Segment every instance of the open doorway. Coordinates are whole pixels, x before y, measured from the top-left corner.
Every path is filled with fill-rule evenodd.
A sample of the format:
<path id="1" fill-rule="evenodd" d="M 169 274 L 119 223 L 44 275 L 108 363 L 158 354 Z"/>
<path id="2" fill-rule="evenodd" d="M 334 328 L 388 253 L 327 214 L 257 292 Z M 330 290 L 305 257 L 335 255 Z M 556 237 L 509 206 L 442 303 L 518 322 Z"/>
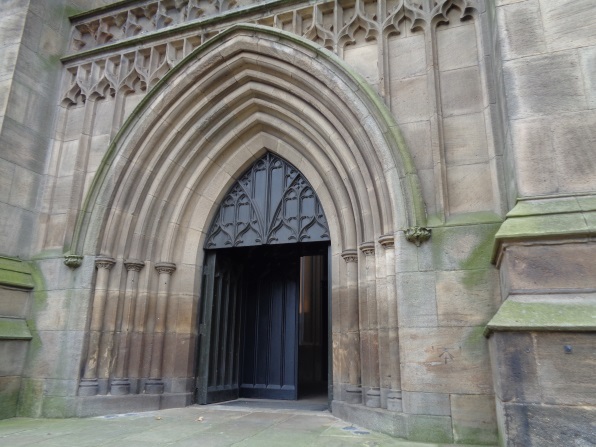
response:
<path id="1" fill-rule="evenodd" d="M 329 382 L 329 292 L 328 243 L 302 243 L 213 250 L 207 251 L 203 283 L 202 306 L 199 324 L 200 330 L 197 385 L 197 402 L 203 404 L 245 398 L 293 400 L 326 396 Z"/>

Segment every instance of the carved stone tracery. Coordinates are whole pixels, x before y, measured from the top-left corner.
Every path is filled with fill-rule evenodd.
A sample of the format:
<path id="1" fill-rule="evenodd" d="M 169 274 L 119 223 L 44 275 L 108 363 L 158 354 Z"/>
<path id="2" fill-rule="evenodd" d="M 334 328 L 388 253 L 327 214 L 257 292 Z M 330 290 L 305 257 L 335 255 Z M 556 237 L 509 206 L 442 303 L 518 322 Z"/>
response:
<path id="1" fill-rule="evenodd" d="M 200 45 L 238 21 L 247 21 L 286 30 L 313 41 L 338 54 L 344 46 L 356 43 L 356 37 L 361 31 L 365 40 L 378 40 L 380 35 L 400 34 L 400 26 L 407 22 L 411 29 L 420 29 L 448 22 L 448 11 L 453 7 L 458 8 L 462 19 L 471 15 L 478 7 L 479 0 L 398 0 L 391 2 L 356 0 L 334 0 L 287 7 L 278 1 L 254 0 L 243 2 L 232 0 L 140 0 L 127 7 L 123 6 L 93 19 L 74 19 L 70 49 L 75 53 L 119 42 L 125 47 L 118 54 L 79 63 L 68 67 L 62 98 L 63 105 L 80 104 L 90 98 L 105 98 L 119 92 L 145 92 L 159 81 L 168 71 Z M 169 32 L 154 43 L 146 43 L 142 49 L 133 49 L 133 41 L 128 51 L 124 44 L 127 39 L 151 33 L 153 40 L 162 29 L 192 21 L 192 30 L 181 33 Z M 236 18 L 218 23 L 215 16 L 246 5 L 246 13 Z M 271 9 L 262 9 L 271 3 Z"/>
<path id="2" fill-rule="evenodd" d="M 222 248 L 313 241 L 326 241 L 330 239 L 327 223 L 322 207 L 315 192 L 308 182 L 296 168 L 273 154 L 267 153 L 264 157 L 257 161 L 234 185 L 222 201 L 216 217 L 209 232 L 206 248 Z"/>

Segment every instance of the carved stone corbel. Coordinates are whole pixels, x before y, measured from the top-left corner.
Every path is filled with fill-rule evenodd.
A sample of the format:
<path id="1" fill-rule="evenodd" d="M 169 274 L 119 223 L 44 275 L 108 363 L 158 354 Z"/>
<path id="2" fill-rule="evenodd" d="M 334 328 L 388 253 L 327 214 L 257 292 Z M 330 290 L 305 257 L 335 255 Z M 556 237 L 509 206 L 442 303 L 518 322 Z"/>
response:
<path id="1" fill-rule="evenodd" d="M 431 235 L 431 229 L 423 227 L 419 227 L 415 226 L 416 227 L 411 227 L 406 230 L 405 233 L 406 240 L 413 243 L 418 247 L 424 242 L 430 239 Z"/>

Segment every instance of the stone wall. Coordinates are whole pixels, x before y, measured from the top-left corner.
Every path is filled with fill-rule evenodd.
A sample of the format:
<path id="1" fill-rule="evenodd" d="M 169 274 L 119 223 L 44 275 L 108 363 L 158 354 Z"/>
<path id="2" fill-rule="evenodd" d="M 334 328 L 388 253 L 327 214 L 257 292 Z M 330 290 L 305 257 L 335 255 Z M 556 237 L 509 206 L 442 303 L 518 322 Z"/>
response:
<path id="1" fill-rule="evenodd" d="M 298 166 L 318 193 L 330 225 L 332 262 L 333 411 L 343 418 L 415 441 L 496 444 L 498 426 L 503 445 L 542 445 L 544 422 L 571 405 L 579 421 L 588 421 L 594 404 L 577 396 L 590 391 L 588 348 L 593 327 L 574 313 L 578 307 L 590 312 L 594 289 L 590 264 L 594 226 L 594 112 L 596 93 L 590 74 L 596 70 L 594 12 L 589 0 L 461 0 L 206 1 L 133 0 L 131 1 L 8 2 L 0 23 L 6 62 L 0 73 L 0 252 L 33 261 L 39 276 L 21 319 L 28 318 L 32 337 L 23 371 L 5 373 L 21 379 L 20 414 L 35 416 L 79 416 L 189 404 L 194 391 L 198 309 L 205 232 L 227 186 L 267 149 Z M 572 434 L 590 440 L 592 425 L 569 421 Z M 557 377 L 574 376 L 579 388 L 566 392 Z M 159 357 L 158 382 L 148 381 Z M 533 320 L 539 307 L 547 322 Z M 0 299 L 0 315 L 11 306 Z M 525 378 L 516 384 L 518 365 Z M 533 317 L 519 322 L 519 312 Z"/>
<path id="2" fill-rule="evenodd" d="M 594 345 L 595 285 L 593 270 L 594 203 L 596 154 L 594 150 L 596 110 L 593 80 L 596 69 L 596 9 L 591 1 L 525 0 L 527 1 L 496 1 L 496 32 L 500 46 L 503 86 L 504 126 L 510 170 L 508 182 L 519 198 L 496 237 L 494 260 L 500 268 L 503 304 L 488 326 L 502 445 L 522 445 L 526 446 L 592 444 L 596 438 L 594 391 L 588 382 L 593 381 L 593 360 L 586 346 Z"/>

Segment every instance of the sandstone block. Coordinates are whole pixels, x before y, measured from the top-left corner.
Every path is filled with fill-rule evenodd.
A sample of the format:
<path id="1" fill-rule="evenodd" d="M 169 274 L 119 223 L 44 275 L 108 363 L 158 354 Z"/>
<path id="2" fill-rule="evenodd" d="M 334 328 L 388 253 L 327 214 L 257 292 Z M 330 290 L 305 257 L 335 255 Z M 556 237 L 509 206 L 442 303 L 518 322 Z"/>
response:
<path id="1" fill-rule="evenodd" d="M 545 53 L 547 51 L 545 41 L 539 2 L 538 0 L 532 0 L 519 3 L 512 3 L 498 9 L 498 17 L 501 24 L 502 35 L 500 36 L 502 45 L 501 49 L 504 60 L 514 59 L 535 54 Z"/>
<path id="2" fill-rule="evenodd" d="M 575 53 L 560 52 L 552 54 L 529 57 L 519 60 L 510 61 L 503 64 L 505 88 L 510 118 L 517 119 L 537 115 L 552 114 L 584 110 L 587 106 L 578 58 Z"/>
<path id="3" fill-rule="evenodd" d="M 539 0 L 541 13 L 543 18 L 543 25 L 548 46 L 551 51 L 558 51 L 569 48 L 573 48 L 584 47 L 596 44 L 596 31 L 594 27 L 596 20 L 596 10 L 591 0 Z"/>
<path id="4" fill-rule="evenodd" d="M 484 113 L 475 113 L 468 115 L 453 116 L 444 119 L 443 123 L 444 129 L 444 140 L 447 164 L 451 166 L 455 165 L 472 164 L 487 161 L 488 157 L 487 140 L 485 126 Z"/>
<path id="5" fill-rule="evenodd" d="M 399 323 L 400 327 L 432 327 L 437 325 L 437 308 L 435 296 L 435 278 L 433 273 L 415 272 L 417 273 L 400 273 L 396 276 L 399 316 Z"/>
<path id="6" fill-rule="evenodd" d="M 499 275 L 496 269 L 483 270 L 449 271 L 436 273 L 436 291 L 438 315 L 438 321 L 441 326 L 469 326 L 486 324 L 494 315 L 500 302 Z"/>
<path id="7" fill-rule="evenodd" d="M 481 84 L 479 68 L 475 66 L 442 72 L 440 76 L 441 84 L 441 89 L 442 111 L 444 116 L 460 115 L 481 112 L 484 107 L 484 102 Z"/>
<path id="8" fill-rule="evenodd" d="M 421 34 L 405 37 L 401 36 L 397 37 L 390 37 L 388 41 L 389 59 L 389 74 L 391 80 L 402 79 L 409 78 L 422 75 L 426 73 L 426 53 L 424 36 Z"/>
<path id="9" fill-rule="evenodd" d="M 438 30 L 437 35 L 439 70 L 445 71 L 478 65 L 479 57 L 477 45 L 476 32 L 474 24 L 471 22 L 464 25 L 453 27 L 446 27 Z"/>
<path id="10" fill-rule="evenodd" d="M 450 399 L 449 394 L 403 391 L 402 394 L 404 412 L 411 414 L 434 415 L 447 416 L 451 415 Z"/>
<path id="11" fill-rule="evenodd" d="M 492 389 L 492 381 L 488 356 L 487 341 L 482 334 L 484 327 L 477 327 L 425 328 L 422 336 L 420 328 L 408 328 L 400 329 L 400 352 L 402 364 L 402 387 L 404 391 L 419 392 L 474 394 L 489 394 Z"/>
<path id="12" fill-rule="evenodd" d="M 455 443 L 476 444 L 486 444 L 493 445 L 498 442 L 496 420 L 495 402 L 493 396 L 479 395 L 463 395 L 455 394 L 451 396 L 451 408 L 454 436 Z"/>
<path id="13" fill-rule="evenodd" d="M 447 168 L 447 184 L 449 200 L 449 208 L 450 214 L 456 214 L 477 212 L 484 211 L 490 211 L 495 209 L 493 187 L 489 163 L 479 163 L 467 165 L 453 166 Z"/>
<path id="14" fill-rule="evenodd" d="M 428 120 L 430 116 L 430 109 L 427 82 L 427 76 L 425 75 L 399 80 L 395 80 L 391 82 L 391 108 L 395 116 L 398 123 L 407 123 Z"/>

